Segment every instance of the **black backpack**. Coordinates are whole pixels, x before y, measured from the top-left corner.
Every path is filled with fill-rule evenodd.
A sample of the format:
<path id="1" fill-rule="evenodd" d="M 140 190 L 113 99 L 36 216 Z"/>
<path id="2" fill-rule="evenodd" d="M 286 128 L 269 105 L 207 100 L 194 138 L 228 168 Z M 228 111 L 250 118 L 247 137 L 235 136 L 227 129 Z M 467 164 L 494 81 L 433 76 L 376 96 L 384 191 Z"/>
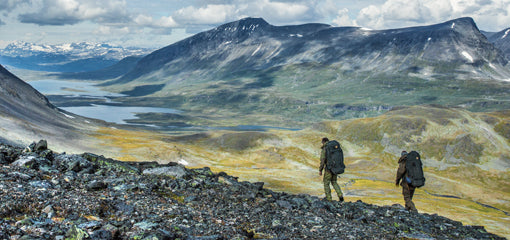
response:
<path id="1" fill-rule="evenodd" d="M 335 140 L 334 140 L 327 142 L 325 146 L 326 156 L 326 167 L 334 174 L 343 174 L 345 169 L 343 152 L 342 150 L 339 143 Z"/>
<path id="2" fill-rule="evenodd" d="M 406 171 L 407 173 L 406 180 L 411 186 L 419 188 L 420 187 L 424 186 L 425 182 L 425 179 L 422 166 L 422 161 L 421 161 L 419 153 L 415 151 L 412 151 L 406 155 Z"/>

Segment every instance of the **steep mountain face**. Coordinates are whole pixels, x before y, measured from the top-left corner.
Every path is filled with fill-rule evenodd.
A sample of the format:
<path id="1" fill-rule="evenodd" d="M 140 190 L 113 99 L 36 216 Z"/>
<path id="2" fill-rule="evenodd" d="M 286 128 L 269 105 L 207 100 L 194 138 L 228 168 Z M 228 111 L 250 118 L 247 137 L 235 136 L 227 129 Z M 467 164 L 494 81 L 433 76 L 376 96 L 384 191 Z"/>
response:
<path id="1" fill-rule="evenodd" d="M 19 68 L 42 71 L 71 72 L 94 71 L 115 64 L 120 60 L 129 56 L 138 55 L 147 55 L 152 50 L 139 48 L 126 48 L 114 46 L 106 44 L 86 43 L 87 42 L 55 45 L 40 45 L 19 41 L 10 44 L 0 51 L 0 64 L 13 66 Z"/>
<path id="2" fill-rule="evenodd" d="M 2 123 L 0 126 L 0 135 L 2 139 L 13 143 L 24 144 L 31 141 L 35 138 L 42 138 L 54 141 L 63 147 L 66 146 L 75 149 L 79 145 L 70 146 L 69 140 L 74 139 L 78 141 L 84 138 L 84 135 L 79 133 L 80 131 L 93 128 L 92 121 L 61 110 L 52 105 L 43 95 L 0 65 L 0 120 Z"/>
<path id="3" fill-rule="evenodd" d="M 159 91 L 141 100 L 135 99 L 136 104 L 156 105 L 177 107 L 187 110 L 207 109 L 215 113 L 227 106 L 233 117 L 240 118 L 252 113 L 283 116 L 287 120 L 305 121 L 323 119 L 361 117 L 378 114 L 399 105 L 412 105 L 428 103 L 462 107 L 477 111 L 496 110 L 510 107 L 506 97 L 510 92 L 510 70 L 508 62 L 498 49 L 485 38 L 471 18 L 462 18 L 435 25 L 409 28 L 374 31 L 355 27 L 334 27 L 322 24 L 309 24 L 294 26 L 273 26 L 259 18 L 248 18 L 223 25 L 209 31 L 203 32 L 154 52 L 141 59 L 133 69 L 119 79 L 109 82 L 112 91 L 129 91 L 141 85 L 153 84 L 166 86 Z"/>
<path id="4" fill-rule="evenodd" d="M 129 81 L 152 72 L 162 70 L 168 75 L 180 73 L 184 71 L 191 71 L 211 68 L 229 70 L 260 69 L 269 68 L 275 66 L 285 58 L 298 54 L 303 42 L 299 40 L 303 35 L 312 33 L 319 29 L 327 28 L 327 25 L 312 24 L 301 26 L 277 27 L 270 25 L 262 19 L 247 18 L 239 21 L 226 24 L 212 30 L 204 32 L 154 52 L 139 62 L 138 66 L 122 78 L 121 82 Z"/>
<path id="5" fill-rule="evenodd" d="M 488 35 L 487 36 L 488 40 L 501 50 L 503 52 L 507 59 L 510 59 L 510 28 L 508 28 L 504 30 L 499 32 Z"/>
<path id="6" fill-rule="evenodd" d="M 209 31 L 204 32 L 154 52 L 140 61 L 138 66 L 122 78 L 120 82 L 126 82 L 142 77 L 155 80 L 149 76 L 155 71 L 162 71 L 168 78 L 186 71 L 193 71 L 212 68 L 216 71 L 224 71 L 230 74 L 243 71 L 264 69 L 294 64 L 313 63 L 324 65 L 336 65 L 358 71 L 371 71 L 376 70 L 390 73 L 420 67 L 420 63 L 428 65 L 436 65 L 438 61 L 450 64 L 467 65 L 474 68 L 488 64 L 499 66 L 505 66 L 507 62 L 478 30 L 472 19 L 468 18 L 459 19 L 431 26 L 378 31 L 367 30 L 362 28 L 345 27 L 337 28 L 320 24 L 310 24 L 298 26 L 287 26 L 279 27 L 270 25 L 262 19 L 247 18 L 236 22 L 226 24 Z"/>
<path id="7" fill-rule="evenodd" d="M 10 114 L 16 116 L 21 119 L 26 120 L 45 116 L 48 117 L 48 112 L 54 113 L 58 110 L 54 106 L 50 104 L 46 97 L 33 88 L 31 86 L 15 76 L 0 65 L 0 105 L 2 106 L 1 111 L 5 114 Z M 37 121 L 44 120 L 42 119 L 37 119 Z"/>

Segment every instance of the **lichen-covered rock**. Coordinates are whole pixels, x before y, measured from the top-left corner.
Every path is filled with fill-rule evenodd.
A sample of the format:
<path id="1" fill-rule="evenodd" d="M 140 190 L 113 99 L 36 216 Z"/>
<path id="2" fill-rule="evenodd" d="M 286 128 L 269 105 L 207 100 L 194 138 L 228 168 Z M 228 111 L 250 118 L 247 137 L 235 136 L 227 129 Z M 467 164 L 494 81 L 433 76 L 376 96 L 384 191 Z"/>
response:
<path id="1" fill-rule="evenodd" d="M 154 168 L 145 169 L 142 174 L 149 175 L 157 175 L 168 176 L 176 178 L 181 178 L 187 175 L 187 173 L 184 167 L 179 165 L 179 166 L 158 167 Z"/>
<path id="2" fill-rule="evenodd" d="M 120 171 L 139 174 L 140 173 L 140 169 L 132 165 L 125 162 L 120 161 L 109 158 L 105 158 L 103 155 L 99 156 L 95 154 L 89 153 L 85 153 L 81 155 L 81 156 L 91 162 L 95 163 L 104 168 L 110 170 Z"/>

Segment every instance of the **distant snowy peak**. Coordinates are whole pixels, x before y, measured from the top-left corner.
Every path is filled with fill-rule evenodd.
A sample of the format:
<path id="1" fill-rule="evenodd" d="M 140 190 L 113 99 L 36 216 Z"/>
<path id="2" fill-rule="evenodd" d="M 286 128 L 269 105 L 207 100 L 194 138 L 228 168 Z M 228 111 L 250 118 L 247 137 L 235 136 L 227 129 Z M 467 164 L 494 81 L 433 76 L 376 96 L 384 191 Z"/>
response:
<path id="1" fill-rule="evenodd" d="M 139 55 L 145 55 L 151 52 L 153 49 L 135 48 L 125 48 L 102 43 L 90 43 L 86 42 L 76 43 L 68 43 L 55 45 L 30 43 L 22 41 L 19 41 L 8 44 L 5 48 L 0 50 L 0 55 L 12 57 L 29 57 L 44 54 L 67 55 L 75 56 L 77 58 L 89 58 L 102 56 L 109 59 L 115 59 L 119 60 L 128 56 Z"/>

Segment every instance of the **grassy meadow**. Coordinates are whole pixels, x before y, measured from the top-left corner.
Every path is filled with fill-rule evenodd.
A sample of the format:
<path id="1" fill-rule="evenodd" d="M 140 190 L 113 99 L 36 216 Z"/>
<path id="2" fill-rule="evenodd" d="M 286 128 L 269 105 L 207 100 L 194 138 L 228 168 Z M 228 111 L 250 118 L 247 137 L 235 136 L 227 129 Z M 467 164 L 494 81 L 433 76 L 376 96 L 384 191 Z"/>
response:
<path id="1" fill-rule="evenodd" d="M 348 201 L 362 201 L 378 205 L 404 204 L 401 188 L 394 185 L 398 156 L 402 150 L 416 150 L 421 153 L 427 180 L 425 186 L 416 190 L 414 201 L 420 212 L 445 216 L 470 225 L 483 225 L 491 232 L 510 238 L 510 216 L 510 177 L 509 173 L 510 161 L 510 112 L 474 113 L 463 110 L 428 106 L 417 106 L 392 110 L 378 117 L 337 121 L 319 122 L 301 131 L 270 130 L 260 132 L 215 130 L 180 135 L 106 128 L 98 129 L 92 136 L 113 153 L 115 158 L 126 161 L 138 161 L 179 162 L 190 167 L 209 167 L 215 172 L 223 172 L 239 177 L 240 181 L 264 182 L 267 188 L 299 194 L 303 193 L 324 197 L 322 179 L 318 174 L 320 139 L 325 136 L 339 140 L 344 150 L 347 170 L 338 180 Z"/>

